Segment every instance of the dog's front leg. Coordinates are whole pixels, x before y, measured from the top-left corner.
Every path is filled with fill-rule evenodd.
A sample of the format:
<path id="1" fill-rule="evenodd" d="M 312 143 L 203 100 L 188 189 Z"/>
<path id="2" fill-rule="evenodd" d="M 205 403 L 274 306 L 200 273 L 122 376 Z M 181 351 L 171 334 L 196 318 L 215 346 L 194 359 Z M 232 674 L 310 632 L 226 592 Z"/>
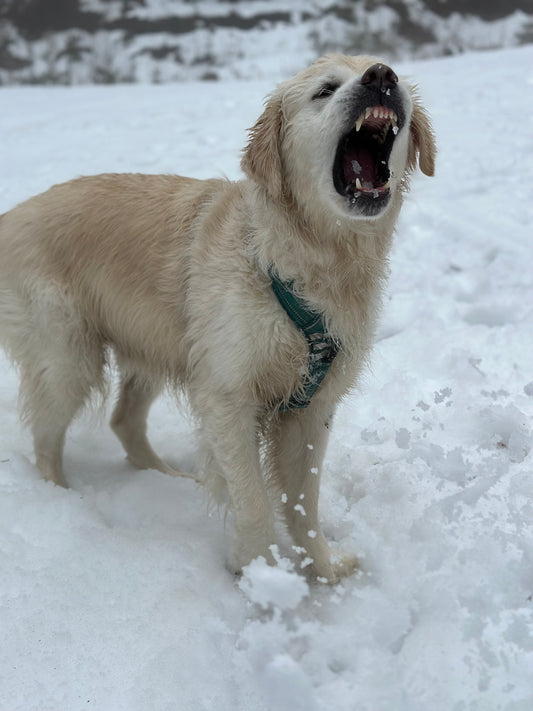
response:
<path id="1" fill-rule="evenodd" d="M 257 420 L 253 408 L 247 409 L 232 403 L 223 404 L 219 402 L 210 405 L 209 411 L 203 415 L 204 435 L 217 464 L 217 473 L 221 474 L 226 481 L 230 502 L 230 507 L 234 517 L 234 536 L 228 558 L 228 567 L 236 574 L 255 557 L 262 556 L 270 563 L 274 563 L 270 547 L 274 542 L 273 512 L 261 471 Z"/>
<path id="2" fill-rule="evenodd" d="M 318 504 L 321 469 L 328 439 L 327 414 L 313 401 L 307 409 L 294 412 L 283 413 L 278 422 L 273 428 L 269 451 L 270 456 L 269 467 L 271 478 L 281 497 L 282 508 L 289 532 L 298 548 L 303 549 L 305 558 L 312 559 L 312 570 L 317 577 L 331 583 L 337 582 L 339 578 L 353 572 L 357 564 L 356 558 L 331 551 L 320 526 L 318 515 Z"/>

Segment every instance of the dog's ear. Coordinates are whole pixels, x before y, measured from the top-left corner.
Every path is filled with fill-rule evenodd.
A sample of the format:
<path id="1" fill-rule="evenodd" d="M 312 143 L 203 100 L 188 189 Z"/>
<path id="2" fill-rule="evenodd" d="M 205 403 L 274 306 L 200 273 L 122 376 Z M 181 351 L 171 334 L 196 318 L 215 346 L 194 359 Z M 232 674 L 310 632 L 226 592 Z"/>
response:
<path id="1" fill-rule="evenodd" d="M 417 157 L 420 168 L 425 175 L 433 177 L 435 169 L 436 147 L 435 137 L 428 114 L 423 107 L 415 89 L 412 93 L 413 103 L 413 110 L 410 127 L 408 159 L 408 166 L 409 170 L 414 170 L 417 165 Z"/>
<path id="2" fill-rule="evenodd" d="M 278 200 L 283 196 L 284 188 L 283 168 L 281 152 L 281 144 L 283 121 L 281 99 L 279 95 L 274 94 L 268 100 L 263 113 L 249 132 L 249 141 L 243 152 L 241 167 L 247 176 L 261 185 L 268 191 L 273 199 Z"/>

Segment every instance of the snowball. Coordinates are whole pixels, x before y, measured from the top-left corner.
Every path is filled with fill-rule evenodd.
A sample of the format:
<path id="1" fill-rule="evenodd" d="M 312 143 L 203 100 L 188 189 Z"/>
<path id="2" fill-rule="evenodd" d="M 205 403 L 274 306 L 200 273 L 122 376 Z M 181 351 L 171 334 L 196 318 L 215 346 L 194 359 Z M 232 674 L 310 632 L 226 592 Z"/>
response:
<path id="1" fill-rule="evenodd" d="M 309 595 L 309 587 L 304 578 L 290 569 L 293 565 L 289 561 L 280 559 L 276 567 L 268 565 L 264 557 L 260 556 L 243 568 L 243 574 L 239 587 L 250 600 L 265 609 L 274 606 L 284 610 L 296 608 L 304 597 Z"/>

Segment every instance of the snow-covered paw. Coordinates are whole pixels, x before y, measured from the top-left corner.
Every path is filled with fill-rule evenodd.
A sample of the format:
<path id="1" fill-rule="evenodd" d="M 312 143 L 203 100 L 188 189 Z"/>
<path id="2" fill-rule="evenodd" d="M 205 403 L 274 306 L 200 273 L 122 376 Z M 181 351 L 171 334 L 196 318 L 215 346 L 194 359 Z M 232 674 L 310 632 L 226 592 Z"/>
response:
<path id="1" fill-rule="evenodd" d="M 356 556 L 351 554 L 344 553 L 335 549 L 331 551 L 331 558 L 334 574 L 337 579 L 351 575 L 356 571 L 359 566 L 359 562 Z"/>
<path id="2" fill-rule="evenodd" d="M 329 554 L 329 561 L 319 567 L 315 565 L 313 567 L 317 581 L 330 584 L 335 584 L 342 578 L 353 574 L 360 565 L 356 556 L 341 552 L 336 549 L 330 549 Z"/>

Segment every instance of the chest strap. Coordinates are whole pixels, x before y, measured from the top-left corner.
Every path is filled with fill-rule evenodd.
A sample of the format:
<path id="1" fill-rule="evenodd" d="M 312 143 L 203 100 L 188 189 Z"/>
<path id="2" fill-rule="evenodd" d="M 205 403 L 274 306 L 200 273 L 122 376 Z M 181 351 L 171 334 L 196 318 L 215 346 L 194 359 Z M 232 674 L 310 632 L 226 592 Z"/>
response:
<path id="1" fill-rule="evenodd" d="M 279 302 L 289 317 L 305 337 L 308 345 L 307 364 L 307 372 L 303 380 L 302 388 L 292 395 L 288 402 L 281 405 L 280 411 L 306 408 L 325 377 L 339 350 L 339 344 L 327 333 L 322 314 L 311 309 L 305 300 L 294 291 L 293 282 L 283 282 L 274 270 L 270 268 L 269 273 L 273 290 Z"/>

